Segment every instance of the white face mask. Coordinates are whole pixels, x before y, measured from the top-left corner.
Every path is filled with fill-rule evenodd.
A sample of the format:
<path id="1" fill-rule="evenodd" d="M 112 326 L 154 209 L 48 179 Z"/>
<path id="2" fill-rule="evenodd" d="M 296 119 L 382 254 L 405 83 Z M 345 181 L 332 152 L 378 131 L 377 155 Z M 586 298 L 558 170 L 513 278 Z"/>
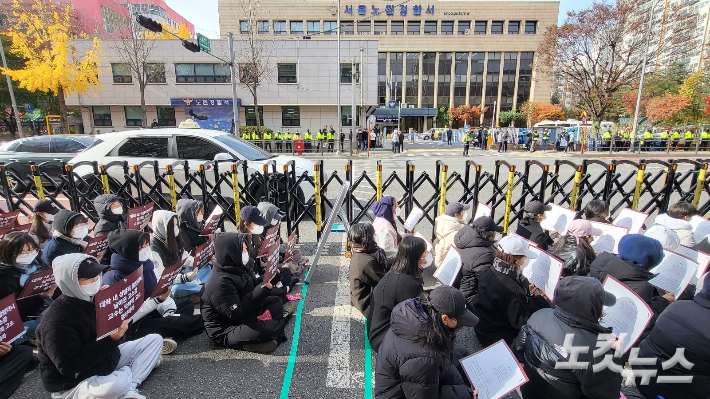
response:
<path id="1" fill-rule="evenodd" d="M 24 265 L 28 265 L 32 263 L 32 261 L 36 258 L 38 254 L 38 250 L 33 250 L 32 252 L 24 254 L 21 254 L 16 257 L 16 264 Z"/>
<path id="2" fill-rule="evenodd" d="M 83 285 L 79 285 L 83 293 L 90 297 L 92 297 L 100 290 L 101 286 L 101 278 L 98 278 L 98 279 L 91 283 Z"/>
<path id="3" fill-rule="evenodd" d="M 124 214 L 123 213 L 123 208 L 121 207 L 117 207 L 119 208 L 115 208 L 111 209 L 112 213 L 118 215 Z"/>
<path id="4" fill-rule="evenodd" d="M 46 213 L 44 215 L 44 220 L 48 223 L 52 223 L 54 219 L 54 215 Z"/>
<path id="5" fill-rule="evenodd" d="M 278 220 L 274 219 L 272 219 L 271 224 L 273 226 L 277 225 L 279 222 Z"/>
<path id="6" fill-rule="evenodd" d="M 203 221 L 204 219 L 204 217 L 202 213 L 196 215 L 196 220 L 198 223 Z"/>
<path id="7" fill-rule="evenodd" d="M 464 212 L 463 216 L 459 219 L 460 221 L 465 222 L 468 220 L 469 215 L 467 211 L 465 212 Z"/>
<path id="8" fill-rule="evenodd" d="M 264 231 L 264 226 L 263 226 L 256 224 L 252 227 L 251 232 L 251 234 L 259 235 L 260 234 Z"/>
<path id="9" fill-rule="evenodd" d="M 82 239 L 87 236 L 89 229 L 88 231 L 88 226 L 83 226 L 75 229 L 73 234 L 72 237 L 78 239 Z"/>
<path id="10" fill-rule="evenodd" d="M 425 264 L 421 265 L 422 270 L 423 269 L 427 268 L 432 264 L 433 260 L 433 256 L 430 252 L 425 258 Z"/>
<path id="11" fill-rule="evenodd" d="M 250 260 L 249 253 L 247 252 L 243 252 L 242 255 L 242 262 L 245 266 L 249 261 Z"/>
<path id="12" fill-rule="evenodd" d="M 138 257 L 138 261 L 143 262 L 149 259 L 152 251 L 151 251 L 150 247 L 147 247 L 139 251 Z"/>
<path id="13" fill-rule="evenodd" d="M 394 213 L 394 216 L 399 217 L 401 214 L 401 208 L 397 207 Z"/>
<path id="14" fill-rule="evenodd" d="M 176 238 L 178 236 L 180 231 L 178 226 L 174 226 L 174 234 Z"/>

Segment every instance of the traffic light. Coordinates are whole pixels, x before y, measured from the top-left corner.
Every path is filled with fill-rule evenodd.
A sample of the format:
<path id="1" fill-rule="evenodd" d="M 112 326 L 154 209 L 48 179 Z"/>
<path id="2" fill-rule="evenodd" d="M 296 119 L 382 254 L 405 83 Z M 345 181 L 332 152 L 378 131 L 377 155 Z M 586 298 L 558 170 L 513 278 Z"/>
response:
<path id="1" fill-rule="evenodd" d="M 139 24 L 146 29 L 151 31 L 154 32 L 159 33 L 163 31 L 163 27 L 160 23 L 155 21 L 150 18 L 145 17 L 141 15 L 137 15 L 136 19 Z"/>
<path id="2" fill-rule="evenodd" d="M 200 48 L 198 44 L 196 43 L 185 40 L 183 40 L 182 43 L 183 46 L 188 50 L 195 53 L 200 52 Z"/>

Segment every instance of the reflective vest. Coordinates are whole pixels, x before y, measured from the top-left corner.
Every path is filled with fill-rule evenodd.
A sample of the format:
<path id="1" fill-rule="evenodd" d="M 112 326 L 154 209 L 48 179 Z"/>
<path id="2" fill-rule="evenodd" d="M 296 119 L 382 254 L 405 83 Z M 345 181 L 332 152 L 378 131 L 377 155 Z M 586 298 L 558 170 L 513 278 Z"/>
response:
<path id="1" fill-rule="evenodd" d="M 291 140 L 292 138 L 292 136 L 290 132 L 286 132 L 285 134 L 284 132 L 284 138 L 287 140 Z"/>
<path id="2" fill-rule="evenodd" d="M 321 131 L 320 130 L 317 134 L 317 139 L 320 140 L 325 140 L 325 136 L 323 132 Z"/>
<path id="3" fill-rule="evenodd" d="M 706 139 L 710 139 L 710 132 L 706 131 L 704 131 L 701 133 L 701 137 L 704 141 Z"/>
<path id="4" fill-rule="evenodd" d="M 543 134 L 543 140 L 549 140 L 550 137 L 549 132 L 545 131 Z"/>
<path id="5" fill-rule="evenodd" d="M 308 129 L 304 136 L 305 139 L 308 140 L 312 140 L 312 135 Z"/>
<path id="6" fill-rule="evenodd" d="M 668 139 L 669 137 L 668 131 L 665 131 L 661 132 L 661 136 L 660 134 L 661 139 Z"/>
<path id="7" fill-rule="evenodd" d="M 335 136 L 332 131 L 330 132 L 328 132 L 327 137 L 328 140 L 333 141 L 335 140 Z"/>
<path id="8" fill-rule="evenodd" d="M 297 132 L 293 134 L 293 139 L 300 139 L 301 137 L 300 138 L 300 134 L 301 133 Z"/>
<path id="9" fill-rule="evenodd" d="M 247 132 L 246 132 L 242 134 L 242 139 L 247 140 L 251 139 L 250 138 L 250 134 Z"/>
<path id="10" fill-rule="evenodd" d="M 674 139 L 680 139 L 680 133 L 677 131 L 676 131 L 672 133 L 671 138 Z"/>
<path id="11" fill-rule="evenodd" d="M 534 132 L 533 134 L 533 138 L 534 140 L 538 140 L 539 136 L 538 132 Z"/>
<path id="12" fill-rule="evenodd" d="M 276 132 L 274 135 L 275 139 L 278 140 L 283 140 L 283 136 L 280 132 Z"/>
<path id="13" fill-rule="evenodd" d="M 607 140 L 612 138 L 612 136 L 610 132 L 608 131 L 604 133 L 602 138 Z"/>
<path id="14" fill-rule="evenodd" d="M 651 139 L 653 138 L 653 134 L 649 131 L 647 131 L 643 133 L 643 138 L 646 139 Z"/>
<path id="15" fill-rule="evenodd" d="M 685 140 L 692 140 L 694 137 L 694 135 L 692 131 L 686 131 L 684 136 Z"/>
<path id="16" fill-rule="evenodd" d="M 271 140 L 272 138 L 272 137 L 271 133 L 265 132 L 263 135 L 263 139 L 266 140 Z"/>
<path id="17" fill-rule="evenodd" d="M 259 135 L 255 132 L 253 132 L 251 136 L 251 139 L 254 140 L 259 140 Z"/>

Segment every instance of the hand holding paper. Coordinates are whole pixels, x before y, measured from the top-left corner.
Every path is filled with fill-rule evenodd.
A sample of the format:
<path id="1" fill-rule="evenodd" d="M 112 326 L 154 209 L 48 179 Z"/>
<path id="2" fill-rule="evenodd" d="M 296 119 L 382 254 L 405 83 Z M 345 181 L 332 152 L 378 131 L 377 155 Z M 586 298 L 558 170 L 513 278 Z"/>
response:
<path id="1" fill-rule="evenodd" d="M 451 286 L 454 282 L 460 271 L 462 264 L 461 254 L 455 246 L 451 246 L 438 269 L 434 272 L 433 276 L 443 284 Z"/>
<path id="2" fill-rule="evenodd" d="M 659 265 L 649 271 L 658 275 L 650 280 L 649 283 L 667 292 L 675 293 L 676 300 L 680 296 L 692 279 L 696 274 L 698 270 L 698 264 L 690 259 L 673 252 L 664 250 L 664 257 Z"/>
<path id="3" fill-rule="evenodd" d="M 459 361 L 473 387 L 479 391 L 478 396 L 479 399 L 497 399 L 506 395 L 528 381 L 528 379 L 520 364 L 516 360 L 507 344 L 503 340 Z"/>

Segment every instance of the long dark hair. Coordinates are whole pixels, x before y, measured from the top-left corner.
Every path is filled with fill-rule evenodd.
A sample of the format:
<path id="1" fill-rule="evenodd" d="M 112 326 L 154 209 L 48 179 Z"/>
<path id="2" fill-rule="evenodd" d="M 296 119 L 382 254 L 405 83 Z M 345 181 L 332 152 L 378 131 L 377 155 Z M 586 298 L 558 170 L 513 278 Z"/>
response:
<path id="1" fill-rule="evenodd" d="M 46 241 L 52 238 L 49 232 L 44 223 L 43 217 L 39 216 L 37 212 L 34 212 L 30 218 L 31 226 L 30 231 L 34 233 L 40 240 L 42 242 Z"/>
<path id="2" fill-rule="evenodd" d="M 165 242 L 165 259 L 164 265 L 168 267 L 175 264 L 181 260 L 185 245 L 180 229 L 177 238 L 171 229 L 175 224 L 176 219 L 177 221 L 177 216 L 172 216 L 167 224 Z"/>
<path id="3" fill-rule="evenodd" d="M 442 319 L 443 313 L 438 312 L 431 304 L 429 294 L 425 291 L 420 294 L 419 301 L 428 317 L 425 327 L 425 334 L 419 334 L 415 336 L 414 341 L 433 351 L 439 357 L 445 360 L 450 360 L 453 352 L 456 332 L 445 325 Z"/>
<path id="4" fill-rule="evenodd" d="M 252 234 L 248 224 L 252 224 L 252 222 L 245 221 L 245 220 L 241 218 L 237 226 L 237 232 L 247 234 L 245 241 L 247 245 L 248 252 L 251 258 L 257 259 L 259 253 L 261 249 L 263 242 L 263 237 L 260 235 Z"/>
<path id="5" fill-rule="evenodd" d="M 407 236 L 400 242 L 394 262 L 391 268 L 391 271 L 398 274 L 407 274 L 419 278 L 421 275 L 421 270 L 419 266 L 419 261 L 426 250 L 426 244 L 424 240 L 418 237 L 411 236 Z"/>
<path id="6" fill-rule="evenodd" d="M 29 244 L 34 249 L 38 249 L 38 245 L 32 237 L 28 234 L 20 232 L 12 232 L 7 234 L 0 243 L 0 263 L 10 266 L 16 267 L 16 258 L 24 249 L 25 245 Z"/>
<path id="7" fill-rule="evenodd" d="M 378 248 L 374 238 L 374 227 L 368 223 L 359 223 L 354 225 L 353 225 L 348 233 L 348 240 L 354 245 L 360 246 L 364 252 L 370 254 L 375 252 Z"/>

